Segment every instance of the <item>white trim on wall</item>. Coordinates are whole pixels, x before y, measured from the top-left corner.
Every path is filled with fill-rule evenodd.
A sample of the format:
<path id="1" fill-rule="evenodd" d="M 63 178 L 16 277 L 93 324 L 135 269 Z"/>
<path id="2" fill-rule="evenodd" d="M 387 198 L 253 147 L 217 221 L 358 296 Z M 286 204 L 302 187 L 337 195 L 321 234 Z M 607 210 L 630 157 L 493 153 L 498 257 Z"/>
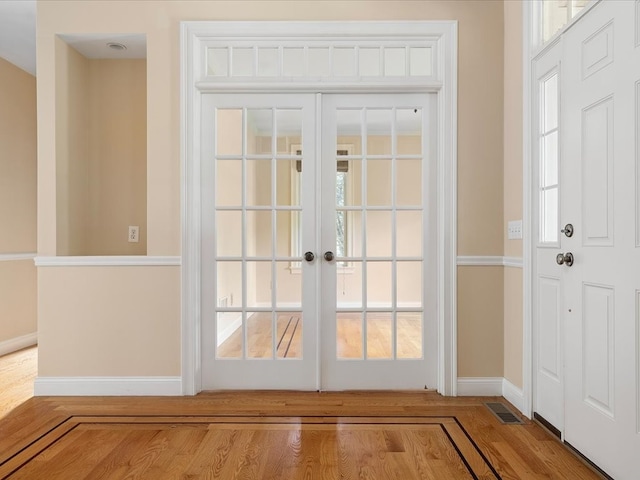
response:
<path id="1" fill-rule="evenodd" d="M 0 262 L 5 261 L 15 261 L 32 260 L 38 255 L 34 252 L 35 253 L 8 253 L 0 254 Z"/>
<path id="2" fill-rule="evenodd" d="M 503 377 L 458 377 L 457 384 L 458 396 L 502 396 Z"/>
<path id="3" fill-rule="evenodd" d="M 37 332 L 32 333 L 10 339 L 0 342 L 0 356 L 15 352 L 17 351 L 37 344 Z"/>
<path id="4" fill-rule="evenodd" d="M 38 256 L 34 258 L 36 267 L 58 267 L 81 266 L 181 266 L 181 256 Z"/>
<path id="5" fill-rule="evenodd" d="M 182 394 L 182 383 L 180 377 L 167 377 L 160 376 L 156 377 L 37 377 L 34 384 L 34 396 L 177 396 Z"/>
<path id="6" fill-rule="evenodd" d="M 519 257 L 491 256 L 457 256 L 457 266 L 498 266 L 519 268 L 523 268 L 523 259 Z"/>
<path id="7" fill-rule="evenodd" d="M 512 404 L 516 408 L 526 416 L 530 418 L 525 410 L 525 406 L 523 390 L 513 385 L 510 381 L 503 377 L 502 388 L 502 396 Z"/>

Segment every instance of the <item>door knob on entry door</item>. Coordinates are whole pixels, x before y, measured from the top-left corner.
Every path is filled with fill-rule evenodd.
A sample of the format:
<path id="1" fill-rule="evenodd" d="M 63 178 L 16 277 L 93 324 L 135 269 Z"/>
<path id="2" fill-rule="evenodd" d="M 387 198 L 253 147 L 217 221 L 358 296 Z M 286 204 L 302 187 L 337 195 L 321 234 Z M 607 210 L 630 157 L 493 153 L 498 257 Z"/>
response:
<path id="1" fill-rule="evenodd" d="M 309 251 L 304 254 L 304 257 L 307 262 L 312 262 L 315 258 L 315 254 Z"/>
<path id="2" fill-rule="evenodd" d="M 334 259 L 334 255 L 333 252 L 329 251 L 326 251 L 324 255 L 324 259 L 329 262 L 330 262 Z"/>
<path id="3" fill-rule="evenodd" d="M 573 266 L 574 261 L 574 257 L 572 253 L 570 252 L 565 253 L 567 254 L 559 253 L 556 257 L 556 261 L 558 265 L 562 265 L 564 264 L 569 267 Z"/>

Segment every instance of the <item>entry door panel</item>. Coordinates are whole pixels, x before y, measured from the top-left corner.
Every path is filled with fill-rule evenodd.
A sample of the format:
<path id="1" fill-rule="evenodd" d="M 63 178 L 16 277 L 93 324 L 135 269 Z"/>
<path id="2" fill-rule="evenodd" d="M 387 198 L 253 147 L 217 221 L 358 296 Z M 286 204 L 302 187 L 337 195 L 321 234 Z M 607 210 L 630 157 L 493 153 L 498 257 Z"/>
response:
<path id="1" fill-rule="evenodd" d="M 436 144 L 428 133 L 433 122 L 429 95 L 327 95 L 322 100 L 322 222 L 321 236 L 322 272 L 322 356 L 321 387 L 328 390 L 398 388 L 416 389 L 436 386 L 436 365 L 435 262 L 433 256 L 435 233 L 426 226 L 434 224 L 435 197 L 433 162 Z"/>
<path id="2" fill-rule="evenodd" d="M 315 95 L 226 95 L 204 95 L 202 103 L 203 126 L 202 139 L 202 226 L 202 313 L 203 389 L 245 388 L 287 388 L 309 390 L 317 389 L 317 262 L 302 260 L 304 250 L 315 251 L 316 240 L 315 155 Z"/>
<path id="3" fill-rule="evenodd" d="M 565 190 L 562 200 L 563 223 L 574 223 L 574 236 L 563 240 L 563 249 L 571 251 L 575 258 L 574 266 L 562 270 L 565 285 L 566 367 L 565 440 L 615 478 L 637 478 L 640 467 L 640 398 L 638 370 L 639 339 L 637 293 L 640 289 L 640 253 L 636 239 L 638 114 L 637 86 L 640 79 L 640 53 L 637 48 L 640 31 L 635 2 L 600 2 L 564 35 L 564 58 L 565 162 L 562 172 Z"/>

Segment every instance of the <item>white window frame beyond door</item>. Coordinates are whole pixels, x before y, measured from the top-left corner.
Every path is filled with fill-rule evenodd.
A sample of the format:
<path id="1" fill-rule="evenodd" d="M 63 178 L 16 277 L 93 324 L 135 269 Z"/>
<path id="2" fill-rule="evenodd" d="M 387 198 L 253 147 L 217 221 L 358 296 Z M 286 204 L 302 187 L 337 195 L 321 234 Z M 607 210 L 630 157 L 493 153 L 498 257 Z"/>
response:
<path id="1" fill-rule="evenodd" d="M 182 391 L 184 395 L 193 395 L 201 391 L 201 211 L 201 95 L 208 93 L 295 93 L 433 93 L 437 94 L 437 220 L 438 392 L 444 395 L 456 395 L 457 375 L 456 267 L 457 217 L 457 21 L 407 21 L 403 22 L 182 22 L 181 26 L 182 254 Z M 311 48 L 321 48 L 333 54 L 334 49 L 340 49 L 340 54 L 354 55 L 355 65 L 351 76 L 337 76 L 330 67 L 325 74 L 314 74 L 308 56 Z M 370 56 L 372 49 L 378 49 L 380 61 L 378 74 L 358 70 L 358 56 L 364 47 Z M 290 53 L 299 56 L 300 71 L 287 71 L 285 56 Z M 278 67 L 265 67 L 260 57 L 261 46 Z M 235 73 L 234 49 L 241 49 L 243 63 Z M 414 54 L 427 64 L 414 64 Z M 404 59 L 404 67 L 399 66 L 398 59 Z M 284 49 L 297 48 L 295 52 Z"/>

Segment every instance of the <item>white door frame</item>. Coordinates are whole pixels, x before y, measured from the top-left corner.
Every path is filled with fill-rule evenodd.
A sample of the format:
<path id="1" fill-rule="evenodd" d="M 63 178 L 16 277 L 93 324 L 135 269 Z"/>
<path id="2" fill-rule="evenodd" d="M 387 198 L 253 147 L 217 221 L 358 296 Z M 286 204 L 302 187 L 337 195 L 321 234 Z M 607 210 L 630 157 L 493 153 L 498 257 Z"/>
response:
<path id="1" fill-rule="evenodd" d="M 457 316 L 456 312 L 457 200 L 457 21 L 406 22 L 181 22 L 181 152 L 182 170 L 181 187 L 182 215 L 182 317 L 181 321 L 182 347 L 182 391 L 184 395 L 193 395 L 201 391 L 201 196 L 200 156 L 201 148 L 201 95 L 206 92 L 252 92 L 369 93 L 396 92 L 436 93 L 438 109 L 437 142 L 438 228 L 438 392 L 445 395 L 457 395 Z M 286 76 L 283 52 L 288 47 L 303 48 L 305 61 L 311 46 L 324 49 L 333 56 L 335 44 L 354 59 L 354 75 L 344 77 L 330 74 L 322 76 Z M 358 75 L 358 58 L 361 46 L 380 48 L 380 73 L 375 76 Z M 259 75 L 258 46 L 277 49 L 279 57 L 277 70 L 266 76 Z M 404 48 L 405 75 L 386 76 L 384 68 L 386 49 L 395 49 L 394 55 Z M 249 70 L 235 76 L 232 53 L 234 48 L 243 48 L 243 54 L 253 52 L 254 60 L 245 65 Z M 426 69 L 412 70 L 413 54 L 422 55 L 428 49 Z M 208 60 L 209 48 L 217 48 L 217 59 Z M 216 68 L 207 65 L 209 60 Z"/>

